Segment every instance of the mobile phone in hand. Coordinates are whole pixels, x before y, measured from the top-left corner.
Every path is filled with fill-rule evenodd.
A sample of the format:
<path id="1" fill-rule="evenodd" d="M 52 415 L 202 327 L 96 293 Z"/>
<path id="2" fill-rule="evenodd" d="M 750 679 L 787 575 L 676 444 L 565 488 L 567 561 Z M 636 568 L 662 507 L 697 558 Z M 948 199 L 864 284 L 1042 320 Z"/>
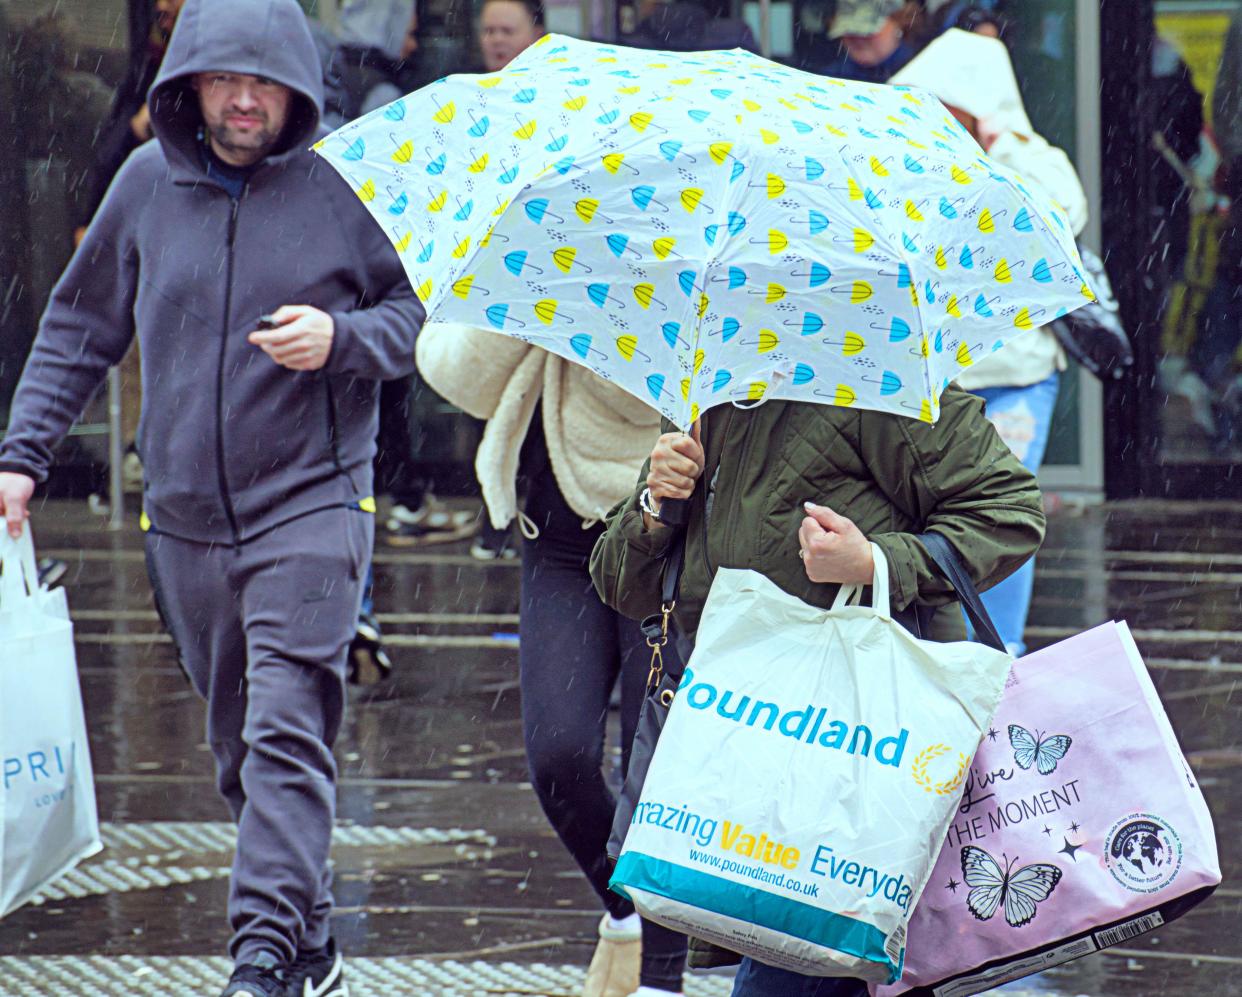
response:
<path id="1" fill-rule="evenodd" d="M 259 317 L 256 324 L 256 329 L 260 331 L 272 330 L 277 328 L 281 325 L 272 314 L 266 314 Z"/>

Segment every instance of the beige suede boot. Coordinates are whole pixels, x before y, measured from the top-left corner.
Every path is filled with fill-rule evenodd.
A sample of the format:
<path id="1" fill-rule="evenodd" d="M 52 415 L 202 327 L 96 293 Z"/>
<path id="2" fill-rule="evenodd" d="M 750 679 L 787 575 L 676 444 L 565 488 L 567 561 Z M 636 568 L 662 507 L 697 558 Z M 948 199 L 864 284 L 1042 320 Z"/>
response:
<path id="1" fill-rule="evenodd" d="M 582 997 L 629 997 L 639 986 L 641 956 L 641 929 L 637 926 L 631 930 L 609 927 L 609 918 L 605 914 L 598 927 L 600 939 L 588 969 L 582 992 Z"/>

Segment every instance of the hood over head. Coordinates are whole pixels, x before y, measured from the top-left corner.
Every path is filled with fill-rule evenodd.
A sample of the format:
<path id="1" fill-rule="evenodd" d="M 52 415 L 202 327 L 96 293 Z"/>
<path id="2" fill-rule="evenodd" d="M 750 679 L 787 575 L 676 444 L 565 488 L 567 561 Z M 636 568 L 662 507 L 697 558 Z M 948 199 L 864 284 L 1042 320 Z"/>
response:
<path id="1" fill-rule="evenodd" d="M 323 103 L 322 65 L 304 14 L 296 0 L 188 0 L 181 11 L 157 77 L 148 96 L 153 130 L 170 163 L 199 173 L 202 169 L 198 140 L 203 121 L 191 78 L 202 72 L 224 72 L 265 77 L 293 90 L 289 119 L 277 146 L 268 159 L 307 147 L 317 134 Z"/>
<path id="2" fill-rule="evenodd" d="M 954 28 L 939 36 L 890 80 L 891 84 L 914 86 L 931 92 L 945 104 L 959 109 L 979 120 L 980 131 L 994 135 L 1013 133 L 1030 137 L 1035 133 L 1025 110 L 1007 48 L 1000 40 Z"/>

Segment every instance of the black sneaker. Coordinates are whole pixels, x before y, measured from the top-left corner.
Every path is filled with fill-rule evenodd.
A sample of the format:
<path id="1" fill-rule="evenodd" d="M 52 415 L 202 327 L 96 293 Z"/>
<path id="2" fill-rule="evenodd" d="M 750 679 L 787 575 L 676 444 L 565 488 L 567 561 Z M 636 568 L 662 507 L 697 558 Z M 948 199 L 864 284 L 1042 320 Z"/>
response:
<path id="1" fill-rule="evenodd" d="M 390 675 L 393 667 L 392 662 L 382 645 L 382 636 L 378 622 L 374 614 L 363 612 L 359 617 L 355 636 L 351 642 L 348 653 L 348 681 L 352 684 L 362 686 L 376 685 Z"/>
<path id="2" fill-rule="evenodd" d="M 343 978 L 343 960 L 333 938 L 323 948 L 308 952 L 299 952 L 295 960 L 286 971 L 286 984 L 285 997 L 349 997 L 349 989 Z"/>
<path id="3" fill-rule="evenodd" d="M 235 969 L 221 997 L 286 997 L 287 993 L 285 980 L 279 968 L 270 966 L 261 966 L 250 964 L 242 964 Z"/>

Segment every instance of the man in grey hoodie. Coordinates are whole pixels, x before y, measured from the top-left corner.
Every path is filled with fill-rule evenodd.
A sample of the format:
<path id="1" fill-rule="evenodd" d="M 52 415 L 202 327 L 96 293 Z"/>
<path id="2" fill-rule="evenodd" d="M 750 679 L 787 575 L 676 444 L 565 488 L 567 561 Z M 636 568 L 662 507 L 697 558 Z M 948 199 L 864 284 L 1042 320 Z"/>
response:
<path id="1" fill-rule="evenodd" d="M 321 64 L 296 0 L 188 0 L 149 98 L 154 136 L 126 161 L 50 300 L 16 394 L 0 458 L 0 505 L 11 532 L 19 536 L 36 482 L 45 479 L 55 446 L 136 334 L 141 346 L 144 403 L 140 429 L 147 559 L 156 599 L 189 677 L 208 703 L 207 735 L 217 762 L 219 787 L 240 826 L 229 903 L 235 971 L 225 995 L 345 997 L 342 967 L 327 925 L 332 903 L 328 857 L 335 807 L 333 744 L 343 715 L 345 652 L 354 630 L 373 535 L 371 485 L 379 383 L 414 370 L 414 339 L 425 316 L 392 246 L 344 181 L 308 149 L 320 131 Z"/>

